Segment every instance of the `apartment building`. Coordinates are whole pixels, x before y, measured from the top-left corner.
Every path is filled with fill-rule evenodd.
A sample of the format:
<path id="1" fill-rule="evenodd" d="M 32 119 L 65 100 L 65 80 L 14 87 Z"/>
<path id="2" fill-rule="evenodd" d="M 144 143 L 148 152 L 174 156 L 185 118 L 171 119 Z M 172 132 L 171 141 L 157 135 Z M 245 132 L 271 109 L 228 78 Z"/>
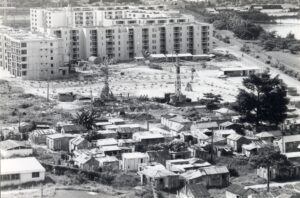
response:
<path id="1" fill-rule="evenodd" d="M 13 76 L 21 78 L 25 80 L 41 80 L 54 79 L 68 75 L 68 68 L 64 67 L 62 39 L 44 34 L 38 33 L 34 33 L 22 31 L 18 31 L 13 29 L 7 28 L 0 28 L 0 67 L 4 69 L 9 71 Z"/>
<path id="2" fill-rule="evenodd" d="M 64 62 L 75 62 L 81 59 L 87 59 L 91 56 L 97 56 L 103 58 L 108 56 L 118 61 L 122 61 L 131 60 L 135 57 L 139 57 L 143 56 L 143 51 L 147 51 L 153 54 L 184 53 L 198 54 L 207 53 L 211 50 L 212 43 L 211 39 L 212 31 L 212 26 L 205 23 L 197 23 L 192 16 L 179 14 L 177 11 L 169 10 L 164 6 L 115 6 L 113 7 L 76 7 L 40 9 L 31 9 L 31 30 L 46 33 L 63 39 Z"/>

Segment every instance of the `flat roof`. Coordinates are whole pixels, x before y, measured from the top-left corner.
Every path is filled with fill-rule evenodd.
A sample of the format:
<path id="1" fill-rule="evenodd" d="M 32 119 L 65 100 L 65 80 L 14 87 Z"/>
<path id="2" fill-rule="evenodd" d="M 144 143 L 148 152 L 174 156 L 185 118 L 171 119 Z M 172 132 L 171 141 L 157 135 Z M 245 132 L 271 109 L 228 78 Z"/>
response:
<path id="1" fill-rule="evenodd" d="M 237 71 L 252 70 L 259 70 L 259 68 L 257 67 L 227 67 L 223 68 L 220 68 L 221 71 Z"/>
<path id="2" fill-rule="evenodd" d="M 41 172 L 45 172 L 45 168 L 41 165 L 37 159 L 33 157 L 27 157 L 25 158 L 19 158 L 5 159 L 1 159 L 1 165 L 0 174 L 2 175 L 7 174 L 24 173 Z"/>
<path id="3" fill-rule="evenodd" d="M 148 154 L 146 153 L 136 152 L 132 152 L 134 153 L 124 153 L 122 154 L 122 158 L 131 159 L 139 158 L 143 158 L 148 157 Z"/>

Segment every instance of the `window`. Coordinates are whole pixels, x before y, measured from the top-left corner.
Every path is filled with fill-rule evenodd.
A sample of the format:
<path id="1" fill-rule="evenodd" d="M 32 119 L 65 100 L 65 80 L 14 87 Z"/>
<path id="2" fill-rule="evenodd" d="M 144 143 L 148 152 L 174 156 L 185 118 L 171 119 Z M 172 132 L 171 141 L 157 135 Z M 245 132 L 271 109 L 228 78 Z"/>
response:
<path id="1" fill-rule="evenodd" d="M 22 61 L 27 61 L 27 57 L 22 57 Z"/>
<path id="2" fill-rule="evenodd" d="M 38 172 L 33 172 L 32 174 L 32 178 L 36 178 L 40 177 L 40 173 Z"/>
<path id="3" fill-rule="evenodd" d="M 52 72 L 51 70 L 51 74 L 54 74 L 53 70 Z"/>
<path id="4" fill-rule="evenodd" d="M 27 74 L 27 72 L 26 71 L 22 71 L 22 76 L 26 76 Z"/>
<path id="5" fill-rule="evenodd" d="M 53 50 L 50 50 L 50 53 L 53 53 Z"/>
<path id="6" fill-rule="evenodd" d="M 55 64 L 51 64 L 51 67 L 55 66 L 53 65 Z"/>
<path id="7" fill-rule="evenodd" d="M 18 174 L 12 174 L 11 176 L 11 180 L 19 180 L 20 179 L 20 175 Z"/>
<path id="8" fill-rule="evenodd" d="M 21 47 L 27 47 L 27 43 L 21 43 Z"/>
<path id="9" fill-rule="evenodd" d="M 27 50 L 21 50 L 21 54 L 27 54 Z"/>
<path id="10" fill-rule="evenodd" d="M 51 60 L 53 60 L 53 57 L 51 57 Z"/>
<path id="11" fill-rule="evenodd" d="M 50 43 L 50 46 L 53 46 L 53 43 Z"/>
<path id="12" fill-rule="evenodd" d="M 1 175 L 1 179 L 2 181 L 6 181 L 10 180 L 10 175 Z"/>
<path id="13" fill-rule="evenodd" d="M 141 163 L 143 163 L 143 159 L 141 159 Z"/>
<path id="14" fill-rule="evenodd" d="M 27 64 L 22 64 L 22 68 L 25 69 L 27 68 Z"/>

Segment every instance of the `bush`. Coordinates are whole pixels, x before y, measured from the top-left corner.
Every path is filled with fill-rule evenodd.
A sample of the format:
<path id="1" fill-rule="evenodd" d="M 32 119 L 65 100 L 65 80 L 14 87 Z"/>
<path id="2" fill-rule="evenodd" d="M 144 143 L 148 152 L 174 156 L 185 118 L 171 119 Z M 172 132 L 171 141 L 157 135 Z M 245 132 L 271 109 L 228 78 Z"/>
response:
<path id="1" fill-rule="evenodd" d="M 233 168 L 229 168 L 229 173 L 231 177 L 238 177 L 239 175 L 238 171 L 237 170 Z"/>

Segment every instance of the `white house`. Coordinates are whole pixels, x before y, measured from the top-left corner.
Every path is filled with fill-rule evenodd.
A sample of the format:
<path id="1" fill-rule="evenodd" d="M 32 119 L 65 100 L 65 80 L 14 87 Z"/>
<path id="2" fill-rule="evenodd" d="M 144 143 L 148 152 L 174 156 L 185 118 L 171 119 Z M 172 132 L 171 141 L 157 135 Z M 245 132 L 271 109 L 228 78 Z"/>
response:
<path id="1" fill-rule="evenodd" d="M 33 151 L 32 147 L 28 144 L 24 142 L 12 140 L 8 140 L 0 142 L 0 148 L 1 158 L 9 158 L 13 156 L 27 156 L 32 155 Z"/>
<path id="2" fill-rule="evenodd" d="M 1 187 L 3 186 L 18 185 L 30 182 L 35 182 L 44 181 L 45 177 L 45 171 L 44 167 L 40 164 L 36 158 L 32 157 L 28 157 L 24 158 L 1 159 L 1 167 L 0 171 L 1 181 L 0 183 Z"/>
<path id="3" fill-rule="evenodd" d="M 138 170 L 138 168 L 139 164 L 148 163 L 149 161 L 149 155 L 146 153 L 135 152 L 133 153 L 123 153 L 122 156 L 122 169 L 126 171 L 131 171 L 136 170 L 134 171 Z"/>

